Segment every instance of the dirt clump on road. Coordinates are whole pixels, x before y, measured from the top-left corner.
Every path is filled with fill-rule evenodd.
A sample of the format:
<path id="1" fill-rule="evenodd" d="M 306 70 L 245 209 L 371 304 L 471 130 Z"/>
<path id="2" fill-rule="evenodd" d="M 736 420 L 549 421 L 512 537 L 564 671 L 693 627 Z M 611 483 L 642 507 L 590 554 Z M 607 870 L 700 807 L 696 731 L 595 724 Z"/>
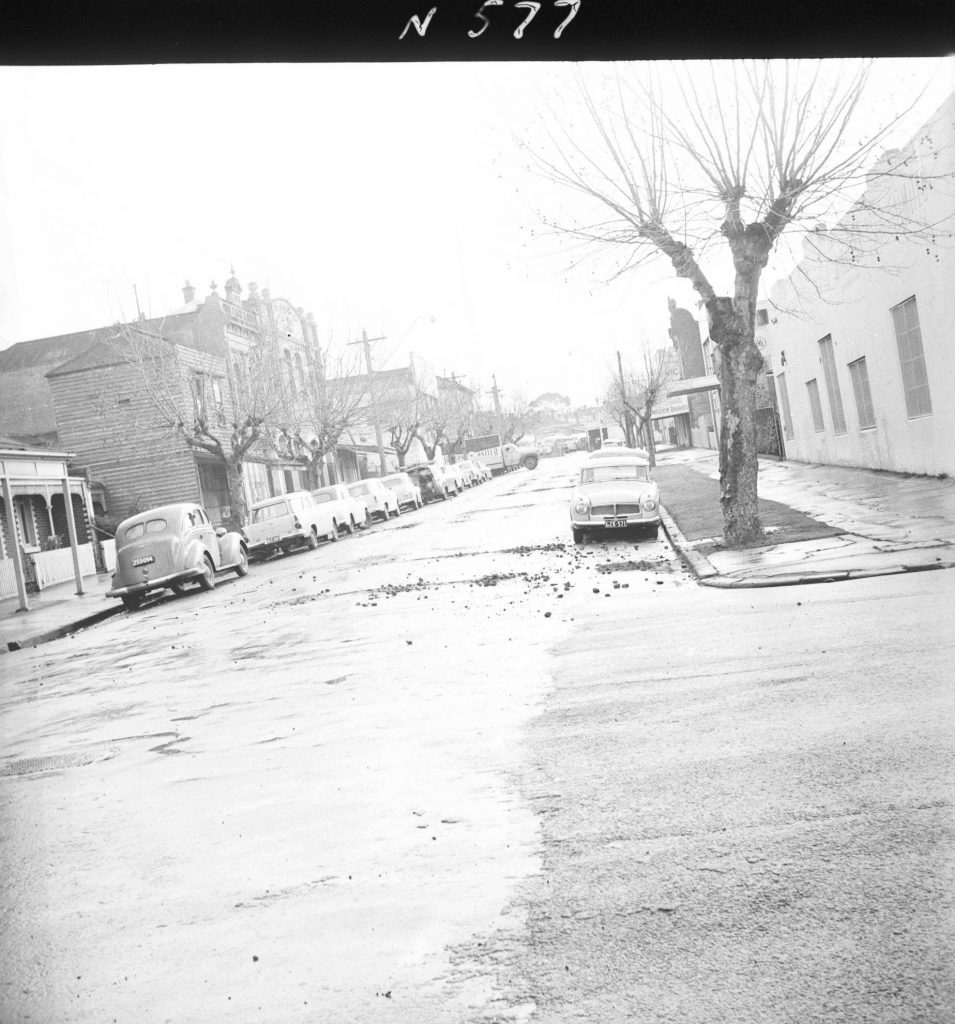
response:
<path id="1" fill-rule="evenodd" d="M 624 571 L 667 572 L 673 571 L 669 563 L 665 561 L 629 560 L 625 561 L 606 563 L 596 567 L 598 572 L 605 573 Z"/>

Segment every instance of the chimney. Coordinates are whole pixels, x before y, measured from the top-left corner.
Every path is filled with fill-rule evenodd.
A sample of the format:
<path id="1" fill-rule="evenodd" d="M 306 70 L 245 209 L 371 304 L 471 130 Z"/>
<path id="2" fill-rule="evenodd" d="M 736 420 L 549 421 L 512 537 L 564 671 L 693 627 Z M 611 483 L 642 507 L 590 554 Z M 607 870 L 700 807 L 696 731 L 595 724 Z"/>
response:
<path id="1" fill-rule="evenodd" d="M 182 290 L 185 304 L 190 304 L 194 301 L 195 295 L 195 289 L 188 280 L 187 280 Z"/>

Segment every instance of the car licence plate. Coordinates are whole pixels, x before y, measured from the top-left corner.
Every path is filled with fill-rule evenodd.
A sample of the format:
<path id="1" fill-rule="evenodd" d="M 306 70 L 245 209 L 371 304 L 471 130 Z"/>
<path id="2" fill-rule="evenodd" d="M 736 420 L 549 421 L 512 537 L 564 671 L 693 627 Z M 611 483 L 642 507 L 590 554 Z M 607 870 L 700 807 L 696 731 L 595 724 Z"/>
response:
<path id="1" fill-rule="evenodd" d="M 605 518 L 605 526 L 608 528 L 627 528 L 628 522 L 626 518 L 609 518 Z"/>
<path id="2" fill-rule="evenodd" d="M 136 567 L 149 564 L 154 563 L 154 556 L 146 556 L 132 560 L 132 566 Z"/>

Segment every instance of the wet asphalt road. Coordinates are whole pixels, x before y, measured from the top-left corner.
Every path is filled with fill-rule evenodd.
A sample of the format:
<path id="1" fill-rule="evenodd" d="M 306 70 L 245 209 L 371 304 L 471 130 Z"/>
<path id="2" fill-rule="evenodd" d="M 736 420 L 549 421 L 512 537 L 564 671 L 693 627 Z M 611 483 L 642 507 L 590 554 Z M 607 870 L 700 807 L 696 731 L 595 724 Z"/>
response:
<path id="1" fill-rule="evenodd" d="M 953 1010 L 951 621 L 955 576 L 947 571 L 830 585 L 728 593 L 697 587 L 664 542 L 628 537 L 573 549 L 564 502 L 576 456 L 515 473 L 346 541 L 254 568 L 250 577 L 110 620 L 86 633 L 6 657 L 2 666 L 3 766 L 56 769 L 1 776 L 4 961 L 0 1020 L 54 1022 L 513 1021 L 942 1021 Z"/>

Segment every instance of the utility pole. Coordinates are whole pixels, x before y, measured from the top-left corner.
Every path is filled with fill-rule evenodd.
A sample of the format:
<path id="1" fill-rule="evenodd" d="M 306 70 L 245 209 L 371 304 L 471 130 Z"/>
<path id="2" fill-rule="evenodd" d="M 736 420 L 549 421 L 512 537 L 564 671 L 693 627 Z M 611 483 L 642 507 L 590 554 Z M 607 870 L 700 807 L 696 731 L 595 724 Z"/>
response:
<path id="1" fill-rule="evenodd" d="M 366 366 L 369 378 L 369 390 L 371 397 L 373 423 L 375 431 L 379 457 L 379 476 L 384 476 L 386 472 L 385 458 L 382 432 L 379 417 L 378 395 L 375 385 L 375 376 L 371 360 L 370 347 L 371 343 L 376 341 L 385 340 L 385 336 L 369 338 L 365 329 L 362 328 L 362 340 L 348 343 L 352 345 L 359 344 L 363 345 Z"/>
<path id="2" fill-rule="evenodd" d="M 630 447 L 635 447 L 635 440 L 631 413 L 627 401 L 626 387 L 622 365 L 621 352 L 617 350 L 617 357 L 621 397 L 624 409 L 624 420 L 627 445 Z"/>
<path id="3" fill-rule="evenodd" d="M 496 382 L 496 375 L 492 375 L 494 386 L 491 390 L 494 401 L 497 425 L 497 433 L 503 438 L 502 420 L 500 404 L 500 390 Z"/>

